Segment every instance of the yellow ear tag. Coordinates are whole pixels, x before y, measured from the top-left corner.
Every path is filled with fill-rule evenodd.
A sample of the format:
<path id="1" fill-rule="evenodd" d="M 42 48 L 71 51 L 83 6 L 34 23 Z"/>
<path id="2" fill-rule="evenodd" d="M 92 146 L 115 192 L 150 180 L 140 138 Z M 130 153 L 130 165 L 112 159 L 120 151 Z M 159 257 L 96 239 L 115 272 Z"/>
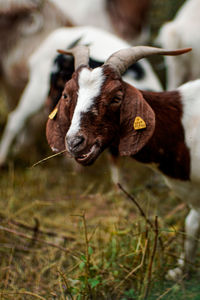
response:
<path id="1" fill-rule="evenodd" d="M 53 120 L 56 115 L 58 111 L 58 110 L 57 106 L 49 115 L 49 119 Z"/>
<path id="2" fill-rule="evenodd" d="M 138 130 L 146 128 L 146 123 L 145 122 L 141 117 L 137 116 L 134 121 L 134 122 L 133 126 L 135 130 Z"/>

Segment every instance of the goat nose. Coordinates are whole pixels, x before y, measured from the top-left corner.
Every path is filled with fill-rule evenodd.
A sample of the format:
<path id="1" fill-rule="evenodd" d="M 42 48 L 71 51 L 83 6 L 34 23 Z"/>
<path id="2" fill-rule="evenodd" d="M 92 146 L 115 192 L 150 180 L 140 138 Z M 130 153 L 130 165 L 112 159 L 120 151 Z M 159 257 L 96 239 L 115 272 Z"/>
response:
<path id="1" fill-rule="evenodd" d="M 83 135 L 78 135 L 80 136 L 76 136 L 72 138 L 71 137 L 67 137 L 67 144 L 69 148 L 70 151 L 74 151 L 79 150 L 80 147 L 83 143 L 85 139 L 84 139 Z"/>

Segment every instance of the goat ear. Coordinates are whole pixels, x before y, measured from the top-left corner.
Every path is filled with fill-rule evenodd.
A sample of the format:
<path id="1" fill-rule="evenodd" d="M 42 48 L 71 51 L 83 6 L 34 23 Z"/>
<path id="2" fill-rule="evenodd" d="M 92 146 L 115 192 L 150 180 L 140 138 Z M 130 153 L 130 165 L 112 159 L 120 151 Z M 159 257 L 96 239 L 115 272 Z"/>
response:
<path id="1" fill-rule="evenodd" d="M 122 103 L 121 107 L 120 116 L 120 135 L 119 152 L 121 156 L 128 156 L 136 154 L 140 150 L 145 146 L 151 137 L 154 131 L 155 127 L 155 115 L 153 111 L 149 105 L 143 97 L 142 93 L 135 88 L 127 84 L 125 91 L 125 96 Z"/>
<path id="2" fill-rule="evenodd" d="M 46 135 L 48 143 L 51 148 L 54 152 L 59 152 L 65 150 L 65 137 L 70 125 L 69 109 L 67 111 L 66 106 L 65 99 L 61 99 L 58 103 L 57 105 L 49 116 L 46 127 Z"/>

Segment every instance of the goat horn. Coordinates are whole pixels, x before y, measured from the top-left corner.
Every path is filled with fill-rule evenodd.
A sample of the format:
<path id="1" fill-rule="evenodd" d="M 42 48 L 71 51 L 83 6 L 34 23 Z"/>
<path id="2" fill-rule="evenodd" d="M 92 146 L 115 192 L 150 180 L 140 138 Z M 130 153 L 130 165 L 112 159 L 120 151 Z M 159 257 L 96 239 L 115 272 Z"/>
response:
<path id="1" fill-rule="evenodd" d="M 135 46 L 137 47 L 133 47 L 120 50 L 114 53 L 106 60 L 105 64 L 109 64 L 114 66 L 119 72 L 122 75 L 128 68 L 131 65 L 140 59 L 144 58 L 148 56 L 156 54 L 165 55 L 178 55 L 183 54 L 192 50 L 192 48 L 188 48 L 173 50 L 168 50 L 160 48 L 144 46 Z"/>
<path id="2" fill-rule="evenodd" d="M 84 45 L 79 45 L 67 50 L 57 50 L 60 54 L 69 55 L 73 55 L 75 60 L 74 67 L 75 67 L 75 71 L 80 65 L 88 65 L 89 61 L 89 47 L 88 47 Z"/>

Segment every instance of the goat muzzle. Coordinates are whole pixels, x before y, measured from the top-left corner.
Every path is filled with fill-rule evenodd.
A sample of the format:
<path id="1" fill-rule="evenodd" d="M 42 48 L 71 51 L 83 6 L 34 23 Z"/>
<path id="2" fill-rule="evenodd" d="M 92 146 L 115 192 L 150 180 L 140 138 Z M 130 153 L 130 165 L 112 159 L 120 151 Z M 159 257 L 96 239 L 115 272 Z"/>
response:
<path id="1" fill-rule="evenodd" d="M 79 153 L 85 148 L 86 140 L 83 135 L 79 134 L 80 135 L 70 136 L 66 135 L 66 147 L 72 155 L 76 156 L 77 153 Z"/>
<path id="2" fill-rule="evenodd" d="M 96 140 L 93 144 L 89 144 L 88 145 L 87 140 L 84 136 L 85 135 L 78 134 L 74 136 L 66 135 L 66 148 L 69 152 L 75 159 L 77 162 L 83 165 L 89 165 L 93 163 L 101 152 L 102 152 L 102 150 L 99 143 Z"/>

